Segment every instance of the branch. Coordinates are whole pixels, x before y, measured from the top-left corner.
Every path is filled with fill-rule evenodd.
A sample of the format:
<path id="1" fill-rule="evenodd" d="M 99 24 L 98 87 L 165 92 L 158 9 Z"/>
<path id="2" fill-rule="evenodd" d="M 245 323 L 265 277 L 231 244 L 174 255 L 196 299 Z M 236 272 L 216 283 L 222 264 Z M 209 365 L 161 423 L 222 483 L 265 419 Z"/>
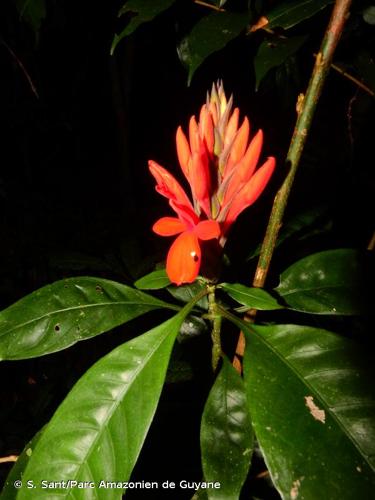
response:
<path id="1" fill-rule="evenodd" d="M 333 59 L 333 55 L 342 33 L 352 0 L 336 0 L 329 23 L 318 54 L 317 54 L 311 78 L 305 96 L 299 96 L 297 104 L 297 120 L 290 145 L 285 164 L 290 168 L 288 174 L 283 184 L 279 190 L 275 198 L 265 236 L 262 245 L 259 259 L 253 282 L 253 287 L 263 287 L 266 279 L 287 203 L 303 150 L 311 125 L 315 110 Z M 244 351 L 244 342 L 243 335 L 241 332 L 237 347 L 236 356 L 242 356 Z M 238 358 L 233 361 L 238 365 Z"/>

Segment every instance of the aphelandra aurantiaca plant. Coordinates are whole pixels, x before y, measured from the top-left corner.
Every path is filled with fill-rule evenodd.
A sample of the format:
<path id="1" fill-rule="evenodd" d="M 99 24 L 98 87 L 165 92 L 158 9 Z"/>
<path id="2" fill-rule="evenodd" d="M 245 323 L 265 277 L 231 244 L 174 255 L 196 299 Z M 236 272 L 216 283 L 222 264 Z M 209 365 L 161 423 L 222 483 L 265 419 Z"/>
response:
<path id="1" fill-rule="evenodd" d="M 188 139 L 181 127 L 177 129 L 176 137 L 177 155 L 182 172 L 190 186 L 192 201 L 172 174 L 153 160 L 149 160 L 149 168 L 157 183 L 156 190 L 167 198 L 177 217 L 163 217 L 156 222 L 153 227 L 154 232 L 162 236 L 177 236 L 170 248 L 167 257 L 166 269 L 170 281 L 178 285 L 194 282 L 200 270 L 202 257 L 200 241 L 217 240 L 217 248 L 222 249 L 226 241 L 230 228 L 240 213 L 255 202 L 264 189 L 275 167 L 275 159 L 271 156 L 256 170 L 262 149 L 263 133 L 261 129 L 251 137 L 249 119 L 245 116 L 240 126 L 240 111 L 237 107 L 232 110 L 233 98 L 227 100 L 222 83 L 218 82 L 207 96 L 206 102 L 201 108 L 198 123 L 194 115 L 190 118 L 188 134 Z M 209 254 L 220 258 L 220 251 Z"/>

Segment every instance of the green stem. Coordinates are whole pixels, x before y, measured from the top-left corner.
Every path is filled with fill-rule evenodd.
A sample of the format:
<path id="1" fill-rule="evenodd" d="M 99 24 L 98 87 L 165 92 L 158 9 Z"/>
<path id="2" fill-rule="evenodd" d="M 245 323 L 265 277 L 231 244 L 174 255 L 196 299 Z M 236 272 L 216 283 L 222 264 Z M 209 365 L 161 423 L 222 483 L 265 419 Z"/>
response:
<path id="1" fill-rule="evenodd" d="M 221 316 L 218 312 L 215 295 L 215 285 L 210 285 L 207 287 L 208 291 L 208 312 L 212 325 L 211 337 L 212 339 L 212 366 L 214 373 L 216 370 L 222 353 L 221 342 L 221 326 L 222 320 Z"/>
<path id="2" fill-rule="evenodd" d="M 253 283 L 254 287 L 263 287 L 265 282 L 285 210 L 294 179 L 308 134 L 319 98 L 332 61 L 334 52 L 343 30 L 345 22 L 348 16 L 351 0 L 336 0 L 328 27 L 321 45 L 320 51 L 317 55 L 312 75 L 305 96 L 300 96 L 298 100 L 298 116 L 292 139 L 285 163 L 289 168 L 289 172 L 282 186 L 276 195 L 262 247 Z"/>

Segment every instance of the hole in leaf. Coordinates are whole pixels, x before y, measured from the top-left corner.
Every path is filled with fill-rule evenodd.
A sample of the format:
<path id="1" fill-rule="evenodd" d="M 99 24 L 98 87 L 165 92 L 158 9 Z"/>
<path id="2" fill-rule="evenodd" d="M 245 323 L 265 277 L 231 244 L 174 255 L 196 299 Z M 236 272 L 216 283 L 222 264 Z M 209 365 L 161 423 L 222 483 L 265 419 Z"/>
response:
<path id="1" fill-rule="evenodd" d="M 54 327 L 55 332 L 60 332 L 61 329 L 59 324 L 56 324 Z"/>

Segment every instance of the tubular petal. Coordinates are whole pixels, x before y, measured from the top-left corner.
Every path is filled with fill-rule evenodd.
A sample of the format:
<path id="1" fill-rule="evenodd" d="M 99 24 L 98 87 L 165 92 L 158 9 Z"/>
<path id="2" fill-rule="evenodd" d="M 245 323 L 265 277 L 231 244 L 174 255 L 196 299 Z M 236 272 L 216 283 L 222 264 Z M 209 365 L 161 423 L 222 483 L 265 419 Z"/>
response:
<path id="1" fill-rule="evenodd" d="M 178 182 L 168 171 L 152 160 L 149 160 L 149 168 L 152 175 L 153 175 L 157 182 L 156 190 L 162 195 L 171 200 L 177 202 L 180 206 L 184 206 L 193 212 L 193 208 L 190 201 L 185 192 L 181 186 Z"/>
<path id="2" fill-rule="evenodd" d="M 229 164 L 228 168 L 238 163 L 242 158 L 246 150 L 248 142 L 250 127 L 249 122 L 247 117 L 245 117 L 243 122 L 236 135 L 233 142 L 228 160 Z"/>
<path id="3" fill-rule="evenodd" d="M 210 155 L 213 155 L 214 147 L 214 132 L 213 123 L 211 115 L 208 110 L 206 105 L 203 105 L 201 109 L 199 123 L 199 130 L 201 138 L 204 139 L 207 149 Z"/>
<path id="4" fill-rule="evenodd" d="M 210 214 L 210 185 L 209 164 L 209 160 L 204 146 L 201 142 L 200 151 L 194 152 L 192 158 L 191 181 L 191 185 L 194 198 L 198 201 L 201 207 L 208 217 Z"/>
<path id="5" fill-rule="evenodd" d="M 253 174 L 259 159 L 263 142 L 263 134 L 262 130 L 259 130 L 251 142 L 245 154 L 238 164 L 234 168 L 233 174 L 229 182 L 225 193 L 223 205 L 225 206 L 242 187 L 247 182 L 248 182 Z"/>
<path id="6" fill-rule="evenodd" d="M 220 226 L 218 222 L 214 220 L 206 220 L 198 223 L 194 229 L 194 232 L 200 240 L 208 240 L 220 237 Z"/>
<path id="7" fill-rule="evenodd" d="M 189 144 L 185 135 L 180 125 L 177 130 L 176 137 L 176 143 L 178 159 L 182 170 L 184 174 L 189 182 L 189 164 L 191 160 L 191 154 Z"/>
<path id="8" fill-rule="evenodd" d="M 260 167 L 247 183 L 243 187 L 229 208 L 225 221 L 227 224 L 231 224 L 243 210 L 255 202 L 262 192 L 267 184 L 275 168 L 275 158 L 269 157 L 265 163 Z"/>
<path id="9" fill-rule="evenodd" d="M 155 233 L 162 236 L 172 236 L 180 233 L 187 230 L 187 225 L 183 221 L 178 218 L 172 217 L 164 217 L 155 222 L 152 228 Z"/>
<path id="10" fill-rule="evenodd" d="M 180 285 L 183 283 L 190 283 L 194 281 L 198 274 L 201 260 L 201 252 L 197 236 L 192 231 L 185 231 L 178 236 L 171 246 L 167 256 L 166 271 L 171 282 Z"/>
<path id="11" fill-rule="evenodd" d="M 235 108 L 228 122 L 228 124 L 226 128 L 224 142 L 224 148 L 226 148 L 232 141 L 236 133 L 238 128 L 239 114 L 239 108 Z"/>
<path id="12" fill-rule="evenodd" d="M 196 121 L 195 116 L 190 117 L 189 128 L 189 138 L 191 153 L 193 154 L 197 151 L 199 150 L 200 144 L 200 139 L 198 125 Z"/>

